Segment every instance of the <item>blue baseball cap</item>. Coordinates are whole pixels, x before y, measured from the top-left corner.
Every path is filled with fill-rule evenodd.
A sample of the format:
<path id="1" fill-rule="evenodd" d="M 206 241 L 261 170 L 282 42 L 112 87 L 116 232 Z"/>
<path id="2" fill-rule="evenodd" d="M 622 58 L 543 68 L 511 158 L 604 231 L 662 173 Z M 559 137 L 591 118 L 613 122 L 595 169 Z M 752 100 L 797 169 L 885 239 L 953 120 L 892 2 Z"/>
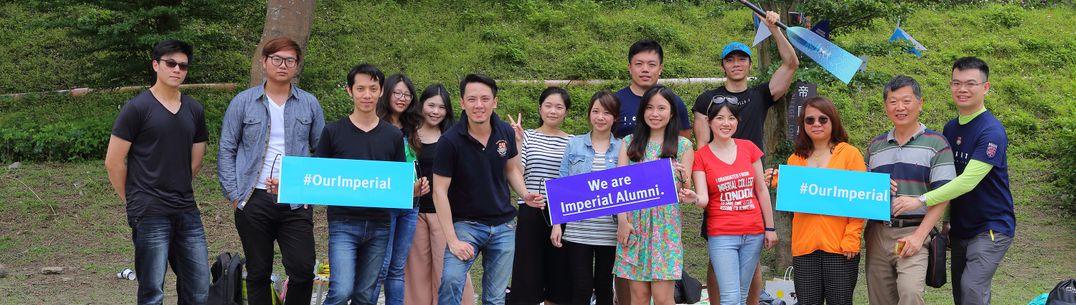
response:
<path id="1" fill-rule="evenodd" d="M 733 42 L 726 45 L 723 50 L 721 57 L 721 59 L 727 58 L 731 53 L 736 52 L 743 52 L 750 58 L 751 54 L 750 48 L 746 45 L 740 42 Z"/>

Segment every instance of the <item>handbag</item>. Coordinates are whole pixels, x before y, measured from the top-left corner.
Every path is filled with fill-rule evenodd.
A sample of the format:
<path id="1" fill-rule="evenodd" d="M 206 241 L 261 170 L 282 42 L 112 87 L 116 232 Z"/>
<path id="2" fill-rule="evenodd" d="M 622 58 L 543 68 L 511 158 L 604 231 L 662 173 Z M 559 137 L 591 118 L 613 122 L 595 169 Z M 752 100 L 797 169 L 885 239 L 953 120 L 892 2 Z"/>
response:
<path id="1" fill-rule="evenodd" d="M 797 304 L 797 296 L 795 291 L 795 287 L 792 275 L 794 268 L 790 265 L 785 271 L 783 278 L 775 278 L 772 280 L 768 280 L 765 282 L 764 291 L 775 298 L 774 304 L 778 301 L 782 302 L 785 304 Z"/>
<path id="2" fill-rule="evenodd" d="M 931 287 L 935 288 L 939 288 L 947 283 L 946 269 L 948 237 L 938 233 L 937 229 L 933 229 L 930 234 L 927 247 L 928 253 L 928 261 L 926 277 L 926 284 Z"/>

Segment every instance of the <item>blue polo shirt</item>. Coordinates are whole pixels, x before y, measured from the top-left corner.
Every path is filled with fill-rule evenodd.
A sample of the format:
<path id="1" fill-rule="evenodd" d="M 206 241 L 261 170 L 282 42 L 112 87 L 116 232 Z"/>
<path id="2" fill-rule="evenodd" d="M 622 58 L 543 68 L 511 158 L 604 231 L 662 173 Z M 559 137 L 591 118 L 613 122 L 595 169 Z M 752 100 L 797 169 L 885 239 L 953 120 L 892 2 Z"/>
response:
<path id="1" fill-rule="evenodd" d="M 623 138 L 633 133 L 637 122 L 637 117 L 643 114 L 637 113 L 641 102 L 642 97 L 634 94 L 631 90 L 629 86 L 618 91 L 614 94 L 618 99 L 620 103 L 620 112 L 613 130 L 614 135 L 618 138 Z M 679 130 L 688 130 L 692 128 L 691 119 L 684 103 L 678 95 L 674 95 L 676 101 L 671 101 L 676 110 L 679 117 Z"/>
<path id="2" fill-rule="evenodd" d="M 943 133 L 953 149 L 957 174 L 963 173 L 970 160 L 977 160 L 994 166 L 977 186 L 969 192 L 950 201 L 951 234 L 957 238 L 966 239 L 991 230 L 997 233 L 1002 233 L 1012 237 L 1015 232 L 1015 218 L 1013 201 L 1010 189 L 1006 154 L 1008 141 L 1005 128 L 990 111 L 980 114 L 965 125 L 960 125 L 955 117 L 945 125 Z"/>
<path id="3" fill-rule="evenodd" d="M 462 119 L 447 130 L 438 142 L 437 151 L 434 163 L 433 172 L 438 175 L 452 178 L 448 191 L 448 197 L 454 222 L 461 221 L 472 221 L 491 226 L 495 226 L 508 222 L 516 216 L 517 210 L 510 201 L 509 185 L 505 174 L 505 170 L 508 160 L 516 156 L 517 152 L 514 132 L 510 125 L 500 120 L 494 112 L 490 119 L 492 131 L 487 143 L 481 143 L 468 133 L 468 118 L 463 112 Z"/>

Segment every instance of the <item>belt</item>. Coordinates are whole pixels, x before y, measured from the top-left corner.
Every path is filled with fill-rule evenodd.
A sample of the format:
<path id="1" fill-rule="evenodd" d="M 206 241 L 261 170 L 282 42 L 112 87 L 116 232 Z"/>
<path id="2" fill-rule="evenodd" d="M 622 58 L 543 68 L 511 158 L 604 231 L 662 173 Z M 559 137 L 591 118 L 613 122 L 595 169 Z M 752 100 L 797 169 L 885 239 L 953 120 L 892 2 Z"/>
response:
<path id="1" fill-rule="evenodd" d="M 919 226 L 922 222 L 923 218 L 909 219 L 901 219 L 891 219 L 891 221 L 873 221 L 879 223 L 884 226 L 898 228 L 910 227 L 915 226 Z"/>

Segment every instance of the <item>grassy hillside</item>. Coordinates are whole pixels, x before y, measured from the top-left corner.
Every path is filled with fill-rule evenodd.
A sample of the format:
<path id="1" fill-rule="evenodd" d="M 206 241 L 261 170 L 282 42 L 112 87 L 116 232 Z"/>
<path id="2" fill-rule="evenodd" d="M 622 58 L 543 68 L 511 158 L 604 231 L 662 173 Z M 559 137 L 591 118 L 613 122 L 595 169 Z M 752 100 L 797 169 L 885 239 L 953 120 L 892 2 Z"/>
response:
<path id="1" fill-rule="evenodd" d="M 358 5 L 345 1 L 319 1 L 301 85 L 320 98 L 330 120 L 346 114 L 352 106 L 342 88 L 347 69 L 360 62 L 375 63 L 388 73 L 404 71 L 421 87 L 439 81 L 454 91 L 459 77 L 470 72 L 484 72 L 498 79 L 612 79 L 608 85 L 567 87 L 576 102 L 570 111 L 581 118 L 586 98 L 601 88 L 615 89 L 627 85 L 626 52 L 632 41 L 648 36 L 665 44 L 665 77 L 722 77 L 717 61 L 721 46 L 732 40 L 749 41 L 753 34 L 748 11 L 717 1 L 510 1 L 498 3 L 461 1 L 388 1 Z M 955 114 L 947 86 L 951 61 L 965 55 L 980 56 L 992 65 L 992 87 L 986 103 L 1007 127 L 1011 143 L 1009 155 L 1019 234 L 995 280 L 995 304 L 1022 304 L 1076 270 L 1076 221 L 1072 217 L 1073 198 L 1061 181 L 1072 169 L 1076 129 L 1076 30 L 1071 28 L 1076 12 L 1072 8 L 1024 9 L 1016 6 L 984 5 L 952 8 L 922 8 L 902 18 L 902 27 L 928 48 L 924 57 L 915 57 L 886 42 L 895 25 L 895 19 L 878 19 L 873 26 L 836 37 L 836 42 L 856 55 L 869 55 L 868 69 L 845 86 L 808 64 L 798 73 L 800 78 L 820 82 L 819 93 L 835 99 L 855 145 L 863 149 L 869 138 L 890 128 L 881 104 L 881 86 L 898 73 L 913 76 L 923 84 L 926 103 L 923 121 L 937 130 Z M 25 161 L 19 169 L 0 169 L 0 262 L 12 274 L 0 280 L 0 304 L 52 303 L 56 300 L 98 300 L 101 304 L 129 303 L 135 287 L 130 282 L 113 280 L 110 274 L 131 265 L 129 231 L 100 164 L 110 128 L 120 105 L 135 92 L 103 92 L 80 97 L 35 96 L 18 99 L 0 98 L 0 162 Z M 15 55 L 14 59 L 0 62 L 0 93 L 62 89 L 86 85 L 81 73 L 96 69 L 80 50 L 89 37 L 72 36 L 70 30 L 41 27 L 47 19 L 63 17 L 60 13 L 34 10 L 18 3 L 0 3 L 0 53 Z M 205 104 L 211 133 L 207 166 L 195 184 L 210 242 L 210 252 L 240 249 L 229 212 L 215 179 L 215 147 L 221 116 L 233 91 L 188 90 Z M 250 28 L 251 35 L 236 35 L 235 47 L 197 50 L 207 64 L 192 66 L 191 81 L 247 83 L 244 55 L 252 52 L 260 29 Z M 535 127 L 539 86 L 502 84 L 500 113 L 525 112 L 525 127 Z M 707 256 L 701 238 L 686 238 L 688 271 L 701 277 Z M 251 5 L 238 21 L 221 21 L 223 27 L 259 23 L 263 6 Z M 684 228 L 687 236 L 697 236 L 699 209 L 687 207 Z M 68 280 L 35 274 L 38 269 L 50 265 L 69 266 Z M 713 85 L 672 86 L 690 104 L 699 93 Z M 325 253 L 324 209 L 317 209 L 318 253 Z M 928 303 L 947 303 L 950 286 L 928 290 Z M 566 122 L 567 131 L 578 134 L 587 128 L 583 119 Z M 858 303 L 865 303 L 864 279 L 857 289 Z M 190 32 L 206 25 L 189 25 Z M 756 76 L 768 73 L 756 68 Z"/>

